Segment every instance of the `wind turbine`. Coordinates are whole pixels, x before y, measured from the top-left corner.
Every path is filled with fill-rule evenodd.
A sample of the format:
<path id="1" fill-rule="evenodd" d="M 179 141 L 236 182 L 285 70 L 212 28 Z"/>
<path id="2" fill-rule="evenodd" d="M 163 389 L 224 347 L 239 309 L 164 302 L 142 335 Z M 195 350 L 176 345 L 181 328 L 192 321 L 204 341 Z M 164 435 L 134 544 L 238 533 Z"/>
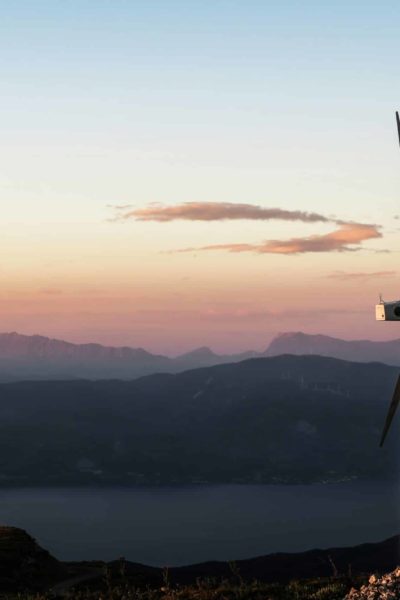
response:
<path id="1" fill-rule="evenodd" d="M 376 316 L 377 320 L 400 320 L 400 302 L 385 303 L 381 298 L 380 304 L 376 306 Z M 393 394 L 391 404 L 390 404 L 383 430 L 380 443 L 380 447 L 382 447 L 388 432 L 400 400 L 400 375 L 398 377 Z M 400 121 L 399 114 L 396 110 L 396 118 L 399 141 L 400 145 Z"/>

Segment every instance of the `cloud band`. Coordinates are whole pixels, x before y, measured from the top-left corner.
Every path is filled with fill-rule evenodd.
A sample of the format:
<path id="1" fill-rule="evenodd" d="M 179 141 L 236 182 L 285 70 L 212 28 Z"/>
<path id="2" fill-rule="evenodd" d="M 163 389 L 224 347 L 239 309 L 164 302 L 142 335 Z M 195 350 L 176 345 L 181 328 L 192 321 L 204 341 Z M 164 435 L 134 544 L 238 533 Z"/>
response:
<path id="1" fill-rule="evenodd" d="M 378 226 L 365 224 L 353 223 L 344 223 L 336 230 L 327 234 L 321 235 L 316 235 L 300 238 L 294 238 L 287 240 L 269 240 L 259 244 L 233 243 L 235 244 L 220 244 L 205 246 L 197 248 L 186 248 L 177 251 L 179 252 L 210 251 L 223 250 L 236 253 L 247 252 L 251 252 L 261 254 L 285 254 L 287 255 L 308 253 L 312 252 L 351 251 L 359 250 L 362 242 L 367 240 L 383 237 L 380 232 Z"/>
<path id="2" fill-rule="evenodd" d="M 301 211 L 293 211 L 276 208 L 263 208 L 257 205 L 247 204 L 212 202 L 189 202 L 172 206 L 167 206 L 153 205 L 149 207 L 127 211 L 119 215 L 119 219 L 125 220 L 132 219 L 143 221 L 149 221 L 168 222 L 176 220 L 203 221 L 240 220 L 246 219 L 251 220 L 273 220 L 300 221 L 312 223 L 315 222 L 330 222 L 330 219 L 320 214 Z"/>
<path id="3" fill-rule="evenodd" d="M 250 252 L 261 254 L 282 254 L 291 255 L 295 254 L 338 251 L 342 252 L 359 250 L 363 241 L 382 237 L 379 226 L 374 224 L 364 224 L 344 221 L 339 219 L 327 217 L 321 214 L 312 212 L 284 210 L 279 208 L 264 208 L 257 205 L 220 202 L 188 202 L 172 206 L 152 205 L 145 208 L 130 210 L 125 210 L 125 206 L 117 207 L 121 210 L 116 220 L 129 220 L 167 222 L 178 220 L 193 221 L 207 221 L 241 220 L 245 219 L 263 221 L 276 220 L 291 221 L 333 223 L 337 226 L 335 230 L 326 234 L 292 238 L 287 240 L 268 240 L 259 244 L 239 243 L 210 245 L 206 246 L 180 249 L 176 252 L 211 251 L 222 250 L 235 253 Z"/>

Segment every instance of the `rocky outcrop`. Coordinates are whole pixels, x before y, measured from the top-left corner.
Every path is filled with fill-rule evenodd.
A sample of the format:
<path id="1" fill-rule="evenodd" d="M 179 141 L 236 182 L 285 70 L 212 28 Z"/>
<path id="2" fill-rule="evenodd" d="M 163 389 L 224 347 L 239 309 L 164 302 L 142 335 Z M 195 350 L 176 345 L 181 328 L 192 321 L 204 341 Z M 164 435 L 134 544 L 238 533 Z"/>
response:
<path id="1" fill-rule="evenodd" d="M 381 577 L 372 574 L 369 579 L 369 583 L 363 586 L 358 590 L 352 588 L 345 598 L 345 600 L 392 600 L 400 598 L 400 566 L 392 572 Z"/>

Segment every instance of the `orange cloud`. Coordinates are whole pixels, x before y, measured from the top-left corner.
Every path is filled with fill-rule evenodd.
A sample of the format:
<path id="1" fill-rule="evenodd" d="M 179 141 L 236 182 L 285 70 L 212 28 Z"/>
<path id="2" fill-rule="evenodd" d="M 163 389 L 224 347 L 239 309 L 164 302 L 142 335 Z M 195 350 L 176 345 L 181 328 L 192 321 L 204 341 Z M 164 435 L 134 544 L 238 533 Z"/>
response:
<path id="1" fill-rule="evenodd" d="M 332 220 L 317 213 L 312 213 L 300 211 L 293 211 L 276 208 L 263 208 L 257 205 L 216 202 L 190 202 L 172 206 L 151 205 L 145 208 L 132 210 L 119 215 L 118 220 L 128 219 L 132 218 L 141 221 L 150 221 L 167 222 L 175 220 L 206 221 L 237 220 L 241 219 L 258 220 L 270 220 L 274 219 L 292 221 L 315 222 L 329 222 Z"/>
<path id="2" fill-rule="evenodd" d="M 342 223 L 338 229 L 327 234 L 321 235 L 316 235 L 300 238 L 294 238 L 287 240 L 272 240 L 266 241 L 260 244 L 249 244 L 243 243 L 210 245 L 197 248 L 187 248 L 179 250 L 177 252 L 224 250 L 231 252 L 252 252 L 262 254 L 298 254 L 311 252 L 352 251 L 358 250 L 361 243 L 366 240 L 383 237 L 377 225 L 370 224 L 348 223 Z"/>

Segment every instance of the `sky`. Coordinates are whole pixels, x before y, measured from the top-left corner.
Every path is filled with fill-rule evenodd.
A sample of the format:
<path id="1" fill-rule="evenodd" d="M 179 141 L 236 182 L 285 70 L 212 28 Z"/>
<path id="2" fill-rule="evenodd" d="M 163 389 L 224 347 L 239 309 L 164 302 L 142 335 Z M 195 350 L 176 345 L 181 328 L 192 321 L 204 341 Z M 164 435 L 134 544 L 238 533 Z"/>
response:
<path id="1" fill-rule="evenodd" d="M 394 114 L 400 107 L 400 7 L 397 1 L 356 1 L 180 0 L 61 0 L 0 2 L 0 207 L 0 331 L 47 335 L 72 341 L 136 346 L 171 355 L 205 345 L 221 352 L 264 349 L 278 332 L 297 331 L 326 334 L 349 339 L 392 339 L 400 336 L 400 325 L 374 322 L 374 308 L 380 291 L 387 300 L 399 299 L 400 157 Z"/>

